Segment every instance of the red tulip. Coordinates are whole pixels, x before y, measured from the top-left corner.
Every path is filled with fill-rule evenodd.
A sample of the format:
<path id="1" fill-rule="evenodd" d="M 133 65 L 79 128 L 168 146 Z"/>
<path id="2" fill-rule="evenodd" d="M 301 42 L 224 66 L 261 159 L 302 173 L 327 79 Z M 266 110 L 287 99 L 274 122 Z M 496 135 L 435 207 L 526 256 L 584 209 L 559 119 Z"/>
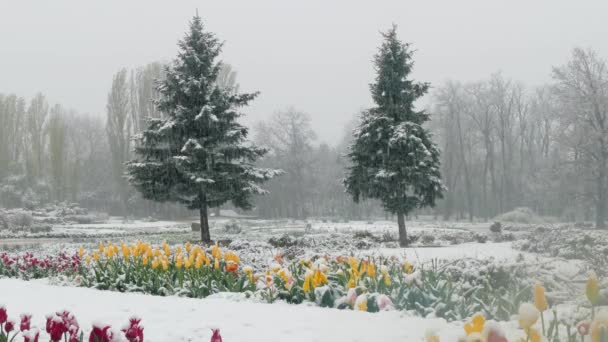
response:
<path id="1" fill-rule="evenodd" d="M 89 336 L 89 342 L 110 342 L 110 340 L 108 336 L 108 331 L 109 333 L 110 326 L 102 326 L 97 324 L 93 324 L 93 328 L 90 335 Z"/>
<path id="2" fill-rule="evenodd" d="M 8 320 L 5 322 L 4 329 L 5 333 L 7 334 L 14 330 L 15 326 L 15 321 L 11 319 L 12 320 Z"/>
<path id="3" fill-rule="evenodd" d="M 130 342 L 144 342 L 143 330 L 143 326 L 140 325 L 141 319 L 136 317 L 132 317 L 129 322 L 129 326 L 121 330 L 125 333 L 126 339 Z"/>
<path id="4" fill-rule="evenodd" d="M 2 324 L 6 322 L 8 318 L 7 314 L 6 307 L 2 305 L 0 305 L 0 324 Z"/>
<path id="5" fill-rule="evenodd" d="M 35 330 L 30 330 L 22 331 L 22 334 L 24 338 L 24 341 L 22 342 L 38 342 L 40 333 L 38 329 L 33 329 Z"/>
<path id="6" fill-rule="evenodd" d="M 219 329 L 212 329 L 213 333 L 212 337 L 211 338 L 210 342 L 222 342 L 222 338 L 219 332 Z"/>
<path id="7" fill-rule="evenodd" d="M 28 330 L 30 329 L 31 315 L 25 314 L 21 314 L 20 331 L 24 332 L 22 331 Z"/>

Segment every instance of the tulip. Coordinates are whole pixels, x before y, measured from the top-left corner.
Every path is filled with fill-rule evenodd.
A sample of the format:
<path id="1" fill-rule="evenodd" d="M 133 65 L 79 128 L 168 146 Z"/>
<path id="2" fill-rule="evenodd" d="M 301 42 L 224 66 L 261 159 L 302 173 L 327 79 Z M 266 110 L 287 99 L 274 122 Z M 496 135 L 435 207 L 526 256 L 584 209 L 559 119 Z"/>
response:
<path id="1" fill-rule="evenodd" d="M 228 261 L 225 266 L 226 273 L 227 272 L 231 272 L 236 274 L 236 273 L 238 269 L 238 263 L 236 263 L 232 261 Z"/>
<path id="2" fill-rule="evenodd" d="M 473 316 L 469 322 L 468 322 L 464 325 L 464 329 L 467 335 L 468 336 L 474 333 L 479 333 L 480 335 L 484 328 L 485 322 L 485 318 L 482 313 L 478 313 Z"/>
<path id="3" fill-rule="evenodd" d="M 129 320 L 129 326 L 121 330 L 125 333 L 125 338 L 130 342 L 144 342 L 143 327 L 140 323 L 141 319 L 134 317 Z"/>
<path id="4" fill-rule="evenodd" d="M 4 324 L 7 320 L 8 318 L 6 308 L 4 305 L 0 305 L 0 324 Z"/>
<path id="5" fill-rule="evenodd" d="M 347 302 L 352 306 L 355 302 L 358 296 L 355 288 L 349 288 L 347 293 L 346 298 Z"/>
<path id="6" fill-rule="evenodd" d="M 547 300 L 545 294 L 545 290 L 543 286 L 539 283 L 537 282 L 534 286 L 534 304 L 536 308 L 540 311 L 540 315 L 543 333 L 545 332 L 545 325 L 543 312 L 548 309 L 548 305 Z"/>
<path id="7" fill-rule="evenodd" d="M 499 325 L 493 322 L 488 322 L 485 326 L 482 332 L 482 336 L 483 336 L 485 342 L 508 342 L 502 330 Z"/>
<path id="8" fill-rule="evenodd" d="M 407 261 L 403 263 L 404 270 L 406 274 L 411 274 L 413 272 L 413 268 L 411 264 Z"/>
<path id="9" fill-rule="evenodd" d="M 34 329 L 32 330 L 26 330 L 22 332 L 22 337 L 23 335 L 24 341 L 22 342 L 39 342 L 39 338 L 40 332 L 38 329 Z"/>
<path id="10" fill-rule="evenodd" d="M 212 256 L 216 259 L 222 258 L 221 257 L 221 251 L 219 246 L 217 242 L 212 246 Z"/>
<path id="11" fill-rule="evenodd" d="M 20 331 L 24 332 L 22 331 L 28 330 L 30 329 L 31 315 L 25 314 L 21 314 L 20 319 L 21 317 L 20 326 Z"/>
<path id="12" fill-rule="evenodd" d="M 390 310 L 394 308 L 393 304 L 391 300 L 387 295 L 381 294 L 376 297 L 376 303 L 380 311 Z"/>
<path id="13" fill-rule="evenodd" d="M 533 305 L 529 303 L 524 303 L 520 305 L 519 312 L 519 323 L 521 327 L 525 330 L 530 329 L 537 321 L 540 315 L 540 313 L 537 308 Z"/>
<path id="14" fill-rule="evenodd" d="M 542 340 L 542 336 L 538 330 L 534 328 L 528 328 L 527 330 L 526 328 L 527 339 L 521 339 L 522 342 L 541 342 Z"/>
<path id="15" fill-rule="evenodd" d="M 7 334 L 14 330 L 16 323 L 13 319 L 9 319 L 5 322 L 4 327 L 4 332 Z"/>
<path id="16" fill-rule="evenodd" d="M 363 311 L 367 311 L 368 309 L 367 300 L 368 302 L 367 296 L 366 294 L 362 294 L 358 296 L 355 302 L 355 310 Z"/>
<path id="17" fill-rule="evenodd" d="M 592 323 L 590 328 L 591 330 L 591 342 L 603 342 L 608 340 L 608 311 L 600 311 L 597 315 Z"/>
<path id="18" fill-rule="evenodd" d="M 595 313 L 595 307 L 598 303 L 600 298 L 599 288 L 599 284 L 597 276 L 595 272 L 591 271 L 586 285 L 586 295 L 588 299 L 592 306 L 592 319 Z"/>
<path id="19" fill-rule="evenodd" d="M 583 322 L 579 322 L 576 326 L 578 334 L 582 336 L 586 336 L 589 335 L 590 331 L 591 323 L 587 321 L 581 321 Z"/>
<path id="20" fill-rule="evenodd" d="M 210 342 L 222 342 L 222 338 L 220 334 L 219 329 L 212 329 L 212 336 Z"/>
<path id="21" fill-rule="evenodd" d="M 108 337 L 110 326 L 100 325 L 94 323 L 91 332 L 89 336 L 89 342 L 110 342 L 110 339 Z"/>

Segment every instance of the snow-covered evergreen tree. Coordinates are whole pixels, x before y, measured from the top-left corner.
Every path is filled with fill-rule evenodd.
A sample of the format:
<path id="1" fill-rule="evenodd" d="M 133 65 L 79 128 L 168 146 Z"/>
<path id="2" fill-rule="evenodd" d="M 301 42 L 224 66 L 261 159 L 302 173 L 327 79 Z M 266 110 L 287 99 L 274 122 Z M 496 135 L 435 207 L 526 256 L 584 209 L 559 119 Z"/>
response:
<path id="1" fill-rule="evenodd" d="M 375 57 L 376 79 L 370 86 L 375 106 L 363 113 L 358 127 L 354 133 L 354 141 L 350 147 L 348 156 L 352 164 L 347 171 L 347 175 L 344 181 L 346 189 L 358 203 L 360 198 L 379 199 L 387 211 L 397 215 L 398 219 L 400 245 L 405 246 L 408 242 L 404 216 L 413 209 L 426 206 L 434 206 L 435 200 L 441 197 L 443 187 L 441 181 L 439 151 L 431 139 L 431 133 L 422 126 L 430 118 L 426 112 L 414 110 L 414 101 L 425 94 L 429 87 L 429 83 L 417 83 L 409 78 L 413 65 L 412 52 L 408 44 L 404 44 L 398 40 L 395 25 L 390 31 L 383 33 L 384 41 Z"/>
<path id="2" fill-rule="evenodd" d="M 181 203 L 200 212 L 202 242 L 210 242 L 207 207 L 215 207 L 230 201 L 238 208 L 248 209 L 252 207 L 251 196 L 266 192 L 259 185 L 279 173 L 278 170 L 254 168 L 254 162 L 266 152 L 247 141 L 248 129 L 236 121 L 242 115 L 238 110 L 256 97 L 257 93 L 240 94 L 230 89 L 218 87 L 216 81 L 222 63 L 217 61 L 222 45 L 213 33 L 204 31 L 201 18 L 197 14 L 191 22 L 189 31 L 179 44 L 180 50 L 178 56 L 167 69 L 165 77 L 158 87 L 160 95 L 157 106 L 163 117 L 150 119 L 148 127 L 139 137 L 135 150 L 137 158 L 128 163 L 129 181 L 148 199 L 164 202 L 169 201 Z"/>

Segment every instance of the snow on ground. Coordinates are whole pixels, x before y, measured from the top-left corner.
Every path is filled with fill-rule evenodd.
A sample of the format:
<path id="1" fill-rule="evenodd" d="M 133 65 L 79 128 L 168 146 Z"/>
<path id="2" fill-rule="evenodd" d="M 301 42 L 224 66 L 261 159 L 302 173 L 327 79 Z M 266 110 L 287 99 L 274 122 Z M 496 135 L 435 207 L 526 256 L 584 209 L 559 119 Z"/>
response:
<path id="1" fill-rule="evenodd" d="M 188 231 L 190 228 L 182 222 L 168 221 L 159 221 L 149 222 L 138 220 L 126 221 L 114 218 L 103 223 L 83 224 L 66 224 L 54 225 L 52 229 L 55 233 L 76 234 L 93 234 L 97 235 L 104 234 L 113 234 L 127 232 L 157 233 L 175 231 Z"/>
<path id="2" fill-rule="evenodd" d="M 423 247 L 401 248 L 383 248 L 366 251 L 372 254 L 379 254 L 385 256 L 396 256 L 405 257 L 406 259 L 423 263 L 429 262 L 435 259 L 446 260 L 453 260 L 467 258 L 480 260 L 493 258 L 500 261 L 515 261 L 521 252 L 512 248 L 511 242 L 505 242 L 503 243 L 466 243 L 458 245 L 441 247 Z"/>
<path id="3" fill-rule="evenodd" d="M 0 292 L 11 317 L 17 317 L 21 312 L 33 313 L 33 323 L 43 330 L 45 315 L 64 308 L 74 313 L 82 327 L 88 332 L 92 322 L 105 322 L 118 329 L 133 315 L 140 316 L 143 320 L 146 341 L 154 342 L 175 341 L 209 341 L 211 334 L 210 327 L 220 327 L 224 341 L 252 342 L 285 341 L 295 342 L 384 341 L 422 341 L 427 329 L 440 329 L 446 341 L 454 341 L 461 332 L 461 328 L 454 324 L 449 324 L 441 319 L 427 319 L 409 316 L 397 311 L 373 313 L 322 308 L 303 305 L 291 305 L 283 303 L 268 304 L 264 303 L 240 302 L 219 298 L 196 299 L 173 297 L 160 297 L 130 293 L 108 292 L 85 288 L 59 287 L 44 284 L 40 282 L 28 282 L 12 279 L 0 279 Z"/>

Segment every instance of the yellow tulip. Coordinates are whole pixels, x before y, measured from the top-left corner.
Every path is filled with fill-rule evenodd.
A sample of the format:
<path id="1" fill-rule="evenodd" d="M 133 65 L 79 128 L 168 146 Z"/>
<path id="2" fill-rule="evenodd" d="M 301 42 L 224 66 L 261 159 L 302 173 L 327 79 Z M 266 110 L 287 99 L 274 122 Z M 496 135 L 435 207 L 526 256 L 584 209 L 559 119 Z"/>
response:
<path id="1" fill-rule="evenodd" d="M 188 253 L 190 253 L 191 249 L 191 244 L 189 241 L 185 244 L 185 248 Z"/>
<path id="2" fill-rule="evenodd" d="M 352 276 L 351 276 L 348 283 L 348 287 L 351 288 L 355 288 L 356 286 L 356 281 L 354 277 Z"/>
<path id="3" fill-rule="evenodd" d="M 148 257 L 145 254 L 142 259 L 142 264 L 145 266 L 147 266 L 149 261 Z"/>
<path id="4" fill-rule="evenodd" d="M 440 340 L 438 336 L 436 335 L 430 335 L 426 337 L 426 342 L 440 342 Z"/>
<path id="5" fill-rule="evenodd" d="M 600 297 L 599 288 L 599 284 L 597 276 L 595 272 L 591 271 L 586 285 L 586 295 L 588 299 L 593 306 L 595 306 L 598 304 Z"/>
<path id="6" fill-rule="evenodd" d="M 176 267 L 177 269 L 181 269 L 181 268 L 183 264 L 183 259 L 178 257 L 175 262 Z"/>
<path id="7" fill-rule="evenodd" d="M 164 259 L 161 262 L 162 267 L 164 271 L 167 271 L 168 267 L 168 261 Z"/>
<path id="8" fill-rule="evenodd" d="M 187 270 L 188 269 L 192 266 L 193 260 L 194 259 L 189 258 L 185 258 L 185 256 L 183 260 L 184 266 Z"/>
<path id="9" fill-rule="evenodd" d="M 591 325 L 591 342 L 602 342 L 608 340 L 608 311 L 600 311 L 595 318 Z"/>
<path id="10" fill-rule="evenodd" d="M 304 292 L 307 293 L 311 291 L 311 289 L 314 289 L 312 282 L 312 273 L 308 272 L 307 273 L 304 280 L 303 289 Z"/>
<path id="11" fill-rule="evenodd" d="M 158 258 L 155 258 L 152 262 L 152 267 L 153 269 L 157 269 L 160 264 L 160 262 Z"/>
<path id="12" fill-rule="evenodd" d="M 539 283 L 537 282 L 534 286 L 534 304 L 539 311 L 544 311 L 548 309 L 548 305 L 547 300 L 545 294 L 545 290 L 543 286 Z"/>
<path id="13" fill-rule="evenodd" d="M 376 277 L 376 269 L 374 264 L 372 263 L 370 263 L 367 268 L 367 273 L 369 277 L 374 278 Z"/>
<path id="14" fill-rule="evenodd" d="M 219 246 L 217 242 L 212 246 L 212 256 L 216 259 L 222 258 L 221 257 L 221 251 Z"/>
<path id="15" fill-rule="evenodd" d="M 403 263 L 404 270 L 406 274 L 411 274 L 413 272 L 413 268 L 411 264 L 407 261 Z"/>
<path id="16" fill-rule="evenodd" d="M 313 279 L 313 283 L 314 287 L 317 287 L 323 285 L 327 283 L 327 277 L 324 273 L 317 269 L 314 273 Z"/>
<path id="17" fill-rule="evenodd" d="M 216 258 L 214 261 L 214 269 L 217 270 L 221 267 L 220 266 L 219 259 Z"/>
<path id="18" fill-rule="evenodd" d="M 485 323 L 485 317 L 480 313 L 478 313 L 473 316 L 469 322 L 468 322 L 464 325 L 464 329 L 467 335 L 470 335 L 474 333 L 479 333 L 479 334 L 483 331 Z"/>
<path id="19" fill-rule="evenodd" d="M 200 255 L 198 255 L 197 259 L 196 257 L 195 267 L 196 269 L 200 269 L 202 266 L 204 261 L 202 256 Z"/>
<path id="20" fill-rule="evenodd" d="M 97 262 L 99 259 L 99 255 L 97 251 L 96 250 L 93 254 L 93 259 Z"/>
<path id="21" fill-rule="evenodd" d="M 365 294 L 361 294 L 363 295 L 358 296 L 355 302 L 355 309 L 361 311 L 366 311 L 368 310 L 367 301 L 367 297 Z"/>
<path id="22" fill-rule="evenodd" d="M 542 340 L 542 336 L 538 330 L 534 328 L 527 328 L 529 329 L 525 329 L 527 335 L 527 339 L 522 338 L 521 341 L 524 342 L 541 342 Z"/>
<path id="23" fill-rule="evenodd" d="M 359 259 L 354 257 L 350 257 L 349 259 L 349 263 L 351 267 L 352 270 L 359 272 L 359 263 L 360 265 Z"/>
<path id="24" fill-rule="evenodd" d="M 91 257 L 90 256 L 86 256 L 85 259 L 85 261 L 88 265 L 91 261 Z"/>
<path id="25" fill-rule="evenodd" d="M 98 247 L 99 253 L 103 253 L 104 249 L 104 247 L 103 243 L 100 242 Z"/>
<path id="26" fill-rule="evenodd" d="M 231 261 L 237 264 L 239 264 L 240 260 L 238 256 L 238 255 L 233 252 L 227 251 L 224 255 L 224 260 L 227 261 Z"/>
<path id="27" fill-rule="evenodd" d="M 81 245 L 78 251 L 78 254 L 80 258 L 82 258 L 84 254 L 84 249 Z"/>

